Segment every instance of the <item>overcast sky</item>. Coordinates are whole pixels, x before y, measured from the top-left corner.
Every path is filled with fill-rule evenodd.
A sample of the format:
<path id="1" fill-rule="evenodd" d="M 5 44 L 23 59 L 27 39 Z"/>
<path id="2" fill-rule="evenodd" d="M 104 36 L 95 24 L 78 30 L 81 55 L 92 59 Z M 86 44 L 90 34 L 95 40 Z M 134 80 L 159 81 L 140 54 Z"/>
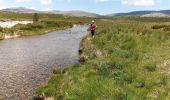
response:
<path id="1" fill-rule="evenodd" d="M 123 12 L 127 12 L 141 10 L 165 10 L 169 9 L 170 11 L 170 0 L 0 0 L 0 9 L 2 9 L 12 7 L 25 7 L 34 9 L 39 10 L 60 10 L 64 11 L 71 10 L 80 10 L 97 13 L 100 14 L 105 14 Z"/>

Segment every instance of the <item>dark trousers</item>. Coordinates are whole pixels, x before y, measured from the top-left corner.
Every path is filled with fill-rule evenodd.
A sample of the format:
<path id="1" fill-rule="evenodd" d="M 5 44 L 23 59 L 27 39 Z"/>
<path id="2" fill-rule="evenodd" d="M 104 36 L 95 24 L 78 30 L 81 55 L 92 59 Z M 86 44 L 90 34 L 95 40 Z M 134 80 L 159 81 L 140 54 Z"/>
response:
<path id="1" fill-rule="evenodd" d="M 95 30 L 91 30 L 91 35 L 94 36 L 95 32 Z"/>

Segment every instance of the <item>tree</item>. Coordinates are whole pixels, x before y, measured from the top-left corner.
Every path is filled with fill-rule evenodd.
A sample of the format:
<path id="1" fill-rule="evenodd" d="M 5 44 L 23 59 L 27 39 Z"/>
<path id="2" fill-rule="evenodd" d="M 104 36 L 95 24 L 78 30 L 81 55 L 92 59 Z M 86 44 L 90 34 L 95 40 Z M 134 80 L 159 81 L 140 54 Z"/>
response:
<path id="1" fill-rule="evenodd" d="M 38 22 L 39 18 L 38 14 L 36 13 L 34 13 L 33 18 L 33 22 Z"/>

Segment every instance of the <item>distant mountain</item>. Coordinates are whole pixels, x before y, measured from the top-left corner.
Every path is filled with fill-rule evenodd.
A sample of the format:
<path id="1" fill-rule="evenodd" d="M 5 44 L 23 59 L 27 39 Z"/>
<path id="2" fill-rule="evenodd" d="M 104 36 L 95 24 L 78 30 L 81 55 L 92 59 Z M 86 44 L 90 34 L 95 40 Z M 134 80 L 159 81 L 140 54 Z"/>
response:
<path id="1" fill-rule="evenodd" d="M 58 11 L 54 10 L 48 11 L 40 11 L 26 8 L 22 7 L 17 7 L 13 8 L 7 8 L 0 11 L 6 12 L 10 12 L 21 13 L 46 13 L 57 14 L 61 14 L 71 16 L 75 16 L 79 17 L 83 16 L 88 17 L 98 17 L 101 15 L 97 14 L 88 12 L 76 10 L 74 11 Z"/>
<path id="2" fill-rule="evenodd" d="M 91 17 L 98 17 L 101 15 L 97 14 L 88 12 L 76 10 L 72 11 L 51 11 L 56 14 L 61 14 L 71 16 L 75 16 L 82 17 L 80 16 Z"/>
<path id="3" fill-rule="evenodd" d="M 151 14 L 147 14 L 140 16 L 143 17 L 170 17 L 170 15 L 162 13 L 149 13 Z"/>
<path id="4" fill-rule="evenodd" d="M 47 11 L 40 11 L 26 8 L 22 7 L 14 7 L 12 8 L 8 8 L 1 10 L 0 11 L 7 12 L 23 13 L 44 13 L 57 14 L 61 14 L 70 16 L 85 17 L 83 16 L 88 17 L 103 17 L 101 18 L 106 17 L 121 16 L 134 16 L 149 17 L 169 17 L 170 15 L 170 10 L 153 11 L 152 10 L 144 11 L 136 11 L 125 13 L 118 13 L 106 15 L 102 16 L 98 14 L 94 13 L 87 12 L 78 10 L 68 11 L 59 11 L 55 10 Z"/>
<path id="5" fill-rule="evenodd" d="M 106 16 L 140 16 L 153 17 L 162 17 L 169 16 L 170 14 L 170 10 L 166 10 L 156 11 L 151 11 L 147 10 L 149 11 L 135 11 L 127 13 L 120 13 L 110 14 Z M 150 16 L 148 15 L 153 15 L 154 13 L 154 16 Z M 165 16 L 162 16 L 163 15 Z"/>
<path id="6" fill-rule="evenodd" d="M 40 13 L 40 11 L 35 10 L 22 7 L 15 7 L 11 8 L 8 8 L 0 10 L 4 12 L 9 12 L 22 13 Z"/>

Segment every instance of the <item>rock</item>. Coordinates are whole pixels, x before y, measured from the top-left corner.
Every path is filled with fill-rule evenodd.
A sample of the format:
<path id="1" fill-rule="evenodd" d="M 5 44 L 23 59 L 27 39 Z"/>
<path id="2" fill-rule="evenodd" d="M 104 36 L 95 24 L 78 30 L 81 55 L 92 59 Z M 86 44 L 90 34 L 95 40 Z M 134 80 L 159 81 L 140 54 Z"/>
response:
<path id="1" fill-rule="evenodd" d="M 81 55 L 83 53 L 83 49 L 85 48 L 81 47 L 80 46 L 78 53 L 79 51 L 79 55 Z"/>
<path id="2" fill-rule="evenodd" d="M 34 96 L 32 100 L 56 100 L 52 97 L 47 97 L 44 95 L 40 95 L 42 96 Z"/>
<path id="3" fill-rule="evenodd" d="M 102 57 L 103 54 L 100 50 L 96 50 L 95 52 L 95 56 L 98 58 Z"/>
<path id="4" fill-rule="evenodd" d="M 85 61 L 85 57 L 84 56 L 80 56 L 79 61 L 79 62 L 84 63 Z"/>

